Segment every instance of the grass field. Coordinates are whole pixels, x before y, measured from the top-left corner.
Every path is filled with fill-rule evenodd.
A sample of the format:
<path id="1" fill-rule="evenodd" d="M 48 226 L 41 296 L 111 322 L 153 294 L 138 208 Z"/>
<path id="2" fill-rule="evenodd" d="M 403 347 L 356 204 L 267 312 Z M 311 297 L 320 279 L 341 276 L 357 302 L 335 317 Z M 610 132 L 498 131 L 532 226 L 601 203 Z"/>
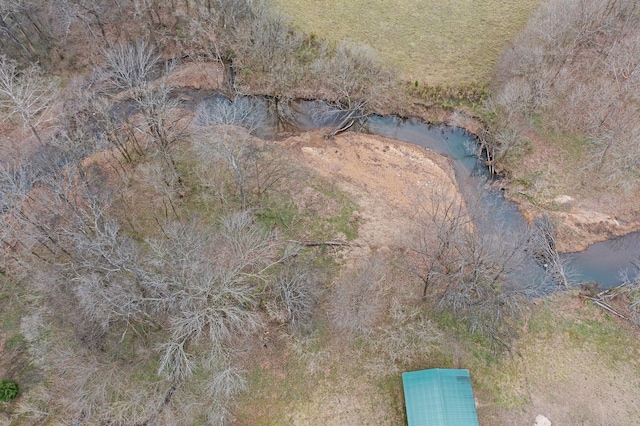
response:
<path id="1" fill-rule="evenodd" d="M 541 0 L 375 0 L 316 0 L 312 2 L 304 0 L 273 0 L 284 12 L 292 18 L 295 25 L 305 31 L 336 42 L 343 40 L 369 45 L 375 49 L 386 64 L 399 70 L 403 78 L 421 83 L 453 85 L 463 83 L 487 81 L 496 62 L 502 51 L 521 30 Z"/>
<path id="2" fill-rule="evenodd" d="M 242 397 L 234 425 L 295 425 L 406 425 L 400 372 L 426 368 L 464 368 L 470 370 L 481 425 L 531 425 L 538 414 L 545 414 L 554 424 L 617 425 L 639 424 L 640 412 L 636 402 L 640 393 L 637 329 L 608 315 L 601 309 L 580 299 L 576 293 L 564 293 L 537 300 L 523 333 L 511 354 L 497 358 L 485 347 L 462 335 L 454 336 L 451 329 L 433 330 L 433 340 L 425 343 L 411 364 L 399 363 L 397 371 L 382 352 L 373 350 L 366 338 L 350 340 L 336 334 L 330 335 L 325 331 L 292 343 L 290 337 L 276 338 L 264 349 L 253 353 L 249 365 L 249 391 Z M 411 329 L 389 326 L 395 334 L 408 337 Z M 436 327 L 433 322 L 425 322 L 427 326 Z"/>

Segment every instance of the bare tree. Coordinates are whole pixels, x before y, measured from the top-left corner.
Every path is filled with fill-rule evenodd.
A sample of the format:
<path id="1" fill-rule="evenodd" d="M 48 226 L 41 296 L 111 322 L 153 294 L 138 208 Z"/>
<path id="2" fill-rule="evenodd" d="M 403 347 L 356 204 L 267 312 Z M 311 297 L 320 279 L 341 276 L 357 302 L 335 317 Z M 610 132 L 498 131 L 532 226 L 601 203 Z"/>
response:
<path id="1" fill-rule="evenodd" d="M 46 63 L 51 61 L 50 54 L 54 51 L 61 56 L 58 44 L 46 20 L 45 5 L 40 2 L 32 0 L 2 0 L 0 4 L 0 33 L 4 34 L 3 41 L 8 42 L 12 49 L 7 48 L 6 53 L 16 48 L 25 52 L 28 61 Z"/>
<path id="2" fill-rule="evenodd" d="M 0 4 L 0 32 L 6 37 L 2 37 L 4 49 L 9 50 L 9 46 L 17 47 L 18 49 L 23 50 L 29 59 L 36 59 L 37 55 L 36 49 L 31 39 L 24 30 L 19 19 L 16 15 L 20 12 L 20 7 L 19 2 L 9 1 L 2 1 Z"/>
<path id="3" fill-rule="evenodd" d="M 20 254 L 25 253 L 35 253 L 39 244 L 46 244 L 37 230 L 37 225 L 29 214 L 30 192 L 40 177 L 31 168 L 23 166 L 7 166 L 0 164 L 0 239 L 3 248 L 2 252 L 3 268 L 5 270 L 10 259 L 19 262 Z"/>
<path id="4" fill-rule="evenodd" d="M 544 268 L 557 285 L 565 289 L 571 288 L 572 284 L 571 275 L 565 265 L 565 261 L 558 252 L 556 246 L 556 229 L 549 216 L 545 213 L 541 217 L 534 219 L 533 225 L 531 229 L 526 249 L 529 254 L 534 257 L 540 266 Z"/>
<path id="5" fill-rule="evenodd" d="M 186 133 L 188 128 L 188 119 L 181 112 L 178 107 L 179 101 L 170 97 L 171 88 L 166 85 L 165 82 L 160 82 L 157 88 L 146 88 L 139 95 L 134 98 L 139 106 L 143 116 L 145 126 L 142 130 L 146 132 L 150 138 L 152 145 L 170 169 L 180 181 L 180 176 L 176 164 L 174 156 L 175 145 L 181 140 L 179 139 L 186 137 Z"/>
<path id="6" fill-rule="evenodd" d="M 158 273 L 151 276 L 149 285 L 157 289 L 163 294 L 171 338 L 159 348 L 162 353 L 159 371 L 165 377 L 179 381 L 189 376 L 194 369 L 194 362 L 189 354 L 188 345 L 206 338 L 211 345 L 210 356 L 215 358 L 224 347 L 224 342 L 236 334 L 243 334 L 255 330 L 261 323 L 254 310 L 258 290 L 266 284 L 266 271 L 279 261 L 274 255 L 275 243 L 272 237 L 258 226 L 248 212 L 239 212 L 222 219 L 220 234 L 207 234 L 191 226 L 178 225 L 165 229 L 169 239 L 151 242 Z"/>
<path id="7" fill-rule="evenodd" d="M 77 176 L 58 176 L 46 184 L 52 196 L 43 201 L 51 205 L 49 225 L 57 235 L 56 241 L 64 250 L 65 256 L 54 253 L 49 257 L 56 286 L 45 287 L 45 292 L 56 292 L 56 297 L 44 296 L 47 301 L 46 317 L 52 314 L 72 329 L 61 332 L 75 344 L 65 349 L 57 342 L 34 339 L 44 363 L 54 374 L 67 376 L 80 396 L 69 407 L 94 419 L 121 418 L 123 422 L 144 421 L 151 424 L 170 403 L 173 396 L 196 371 L 209 371 L 213 379 L 204 394 L 217 401 L 210 415 L 227 417 L 226 407 L 243 387 L 243 377 L 232 365 L 229 356 L 232 339 L 261 327 L 262 319 L 256 308 L 260 297 L 270 285 L 272 267 L 280 263 L 277 238 L 255 222 L 250 212 L 237 212 L 224 217 L 214 231 L 195 222 L 169 224 L 164 227 L 164 237 L 147 241 L 148 250 L 142 251 L 139 243 L 126 235 L 115 220 L 109 217 L 111 194 L 98 191 L 88 178 L 81 179 Z M 128 380 L 123 374 L 133 374 L 137 362 L 150 363 L 157 361 L 157 372 L 165 381 L 145 384 L 146 402 L 130 395 L 123 404 L 116 402 L 129 391 L 117 389 Z M 131 345 L 147 347 L 141 354 L 123 360 L 113 356 Z M 282 273 L 281 281 L 295 284 L 280 286 L 289 290 L 295 287 L 297 276 Z M 293 297 L 287 306 L 300 309 L 300 299 Z M 151 354 L 159 354 L 159 360 L 144 358 Z M 301 319 L 302 312 L 296 312 L 295 320 Z M 54 321 L 45 327 L 58 327 Z"/>
<path id="8" fill-rule="evenodd" d="M 69 176 L 52 176 L 50 170 L 39 169 L 30 165 L 26 166 L 0 167 L 0 184 L 5 194 L 2 216 L 4 239 L 5 243 L 9 245 L 15 255 L 32 256 L 36 259 L 49 263 L 53 262 L 60 256 L 65 257 L 69 254 L 55 224 L 61 219 L 65 217 L 66 209 L 60 209 L 63 204 L 72 201 L 73 197 L 67 190 L 65 198 L 52 197 L 53 193 L 48 190 L 54 185 L 68 189 L 72 186 Z"/>
<path id="9" fill-rule="evenodd" d="M 436 308 L 449 312 L 464 323 L 470 331 L 486 337 L 495 348 L 509 348 L 510 339 L 516 334 L 514 324 L 526 308 L 526 298 L 540 292 L 545 281 L 526 269 L 527 264 L 525 251 L 528 233 L 526 229 L 519 229 L 499 224 L 488 226 L 482 217 L 489 214 L 495 214 L 482 205 L 481 200 L 471 198 L 465 203 L 459 195 L 447 193 L 440 187 L 418 201 L 415 220 L 416 228 L 412 231 L 407 248 L 407 270 L 419 277 L 423 283 L 423 299 L 432 302 Z"/>
<path id="10" fill-rule="evenodd" d="M 29 128 L 41 145 L 43 142 L 36 128 L 54 119 L 50 114 L 51 108 L 57 96 L 57 87 L 54 81 L 43 74 L 41 69 L 36 65 L 21 70 L 16 62 L 2 56 L 0 60 L 0 108 L 6 111 L 5 121 L 17 116 L 22 123 Z"/>
<path id="11" fill-rule="evenodd" d="M 262 117 L 252 100 L 245 99 L 236 99 L 232 102 L 218 101 L 212 104 L 206 104 L 199 108 L 197 115 L 196 123 L 202 126 L 206 126 L 194 140 L 196 149 L 209 164 L 217 160 L 222 160 L 231 173 L 243 207 L 248 204 L 248 187 L 252 172 L 261 171 L 257 164 L 259 160 L 259 153 L 254 144 L 251 134 L 260 124 Z M 212 131 L 208 130 L 213 127 Z"/>
<path id="12" fill-rule="evenodd" d="M 295 91 L 305 98 L 318 93 L 347 110 L 375 109 L 395 101 L 393 93 L 398 89 L 395 75 L 383 67 L 371 48 L 342 43 L 336 48 L 310 34 L 305 34 L 293 28 L 288 17 L 273 8 L 266 0 L 252 1 L 245 0 L 239 1 L 217 0 L 218 10 L 225 12 L 218 14 L 218 27 L 220 31 L 220 51 L 225 52 L 221 56 L 232 60 L 234 69 L 244 71 L 236 76 L 234 88 L 242 94 L 258 90 L 276 97 L 287 97 Z"/>
<path id="13" fill-rule="evenodd" d="M 630 318 L 635 324 L 640 325 L 640 258 L 638 258 L 631 268 L 620 272 L 620 276 L 622 279 L 622 285 L 607 292 L 603 292 L 599 294 L 600 298 L 614 298 L 621 295 L 627 306 L 626 306 L 630 314 Z"/>
<path id="14" fill-rule="evenodd" d="M 173 153 L 176 143 L 185 136 L 188 125 L 188 121 L 178 107 L 180 102 L 170 96 L 171 87 L 166 84 L 166 80 L 162 79 L 151 81 L 155 73 L 162 73 L 165 77 L 173 70 L 174 62 L 167 64 L 164 70 L 158 69 L 160 56 L 152 46 L 143 40 L 136 43 L 123 44 L 113 49 L 104 51 L 109 71 L 108 80 L 115 89 L 127 91 L 136 105 L 143 118 L 143 124 L 138 129 L 149 137 L 151 144 L 180 182 L 180 178 Z M 127 152 L 126 144 L 120 136 L 110 133 L 111 141 L 122 151 Z M 136 138 L 128 136 L 124 140 L 133 142 L 134 147 L 139 146 Z"/>
<path id="15" fill-rule="evenodd" d="M 274 96 L 282 96 L 294 85 L 300 81 L 305 71 L 305 66 L 295 54 L 304 48 L 304 37 L 300 32 L 291 30 L 289 18 L 276 10 L 266 0 L 250 1 L 245 0 L 237 1 L 219 0 L 220 7 L 225 11 L 219 17 L 223 46 L 234 54 L 233 66 L 247 71 L 250 78 L 239 76 L 237 85 L 234 85 L 234 89 L 240 88 L 247 92 L 251 86 L 260 85 L 263 92 Z"/>
<path id="16" fill-rule="evenodd" d="M 337 101 L 344 110 L 360 112 L 364 109 L 375 110 L 381 107 L 389 101 L 388 94 L 392 91 L 396 84 L 395 74 L 385 69 L 377 57 L 374 50 L 367 46 L 361 46 L 342 42 L 331 55 L 320 56 L 313 65 L 314 72 L 322 81 L 323 85 L 327 87 L 329 93 L 337 93 Z"/>
<path id="17" fill-rule="evenodd" d="M 160 60 L 160 56 L 155 49 L 144 40 L 140 40 L 135 43 L 122 44 L 112 49 L 105 50 L 104 54 L 110 73 L 109 80 L 113 87 L 120 90 L 133 90 L 133 98 L 141 97 L 154 71 Z"/>
<path id="18" fill-rule="evenodd" d="M 55 34 L 59 36 L 64 42 L 70 35 L 81 33 L 85 30 L 88 34 L 87 40 L 101 39 L 107 49 L 111 46 L 107 34 L 107 25 L 110 21 L 115 9 L 120 8 L 121 5 L 109 8 L 111 5 L 99 0 L 58 0 L 49 4 L 53 30 Z"/>
<path id="19" fill-rule="evenodd" d="M 140 144 L 138 133 L 135 124 L 130 117 L 120 115 L 115 112 L 113 103 L 105 97 L 95 97 L 90 102 L 88 106 L 88 110 L 91 115 L 91 120 L 95 120 L 95 124 L 99 137 L 115 148 L 126 162 L 131 162 L 135 159 L 145 154 Z"/>
<path id="20" fill-rule="evenodd" d="M 372 332 L 373 328 L 385 313 L 388 302 L 387 298 L 389 291 L 387 276 L 390 266 L 388 260 L 380 255 L 374 255 L 364 260 L 357 267 L 337 280 L 330 296 L 330 321 L 336 329 L 353 334 L 368 334 Z"/>
<path id="21" fill-rule="evenodd" d="M 302 261 L 296 256 L 291 256 L 285 253 L 281 269 L 270 283 L 267 304 L 267 308 L 272 317 L 281 323 L 290 325 L 294 330 L 299 330 L 307 326 L 314 312 L 320 292 L 320 288 L 317 275 L 313 269 L 310 261 Z"/>
<path id="22" fill-rule="evenodd" d="M 495 156 L 492 160 L 498 163 L 518 160 L 505 154 L 523 145 L 524 139 L 518 136 L 527 127 L 544 135 L 533 122 L 543 122 L 547 128 L 580 141 L 585 154 L 583 158 L 576 158 L 585 172 L 596 176 L 610 188 L 633 190 L 640 182 L 638 173 L 640 133 L 635 119 L 639 112 L 638 79 L 640 75 L 640 37 L 635 29 L 640 22 L 640 11 L 634 2 L 626 1 L 601 2 L 592 0 L 578 1 L 551 0 L 543 3 L 512 47 L 506 51 L 500 61 L 495 82 L 496 89 L 489 110 L 495 113 L 490 140 Z M 573 157 L 580 157 L 579 153 L 570 152 Z"/>

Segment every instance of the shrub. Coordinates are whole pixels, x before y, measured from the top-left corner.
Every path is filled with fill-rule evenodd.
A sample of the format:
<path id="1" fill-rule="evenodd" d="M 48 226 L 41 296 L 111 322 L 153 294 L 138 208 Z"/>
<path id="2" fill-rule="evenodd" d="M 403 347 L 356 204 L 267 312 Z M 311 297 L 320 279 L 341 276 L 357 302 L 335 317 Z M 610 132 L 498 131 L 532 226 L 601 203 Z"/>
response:
<path id="1" fill-rule="evenodd" d="M 13 399 L 17 396 L 18 392 L 18 384 L 14 381 L 3 379 L 0 382 L 0 402 L 4 402 L 9 401 Z"/>

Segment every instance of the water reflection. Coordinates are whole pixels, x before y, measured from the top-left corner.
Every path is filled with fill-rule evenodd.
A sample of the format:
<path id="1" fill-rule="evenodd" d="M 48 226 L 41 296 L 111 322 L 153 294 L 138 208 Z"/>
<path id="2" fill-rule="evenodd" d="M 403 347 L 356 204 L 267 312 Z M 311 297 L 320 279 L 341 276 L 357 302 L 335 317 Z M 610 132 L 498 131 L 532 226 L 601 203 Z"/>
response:
<path id="1" fill-rule="evenodd" d="M 593 244 L 583 251 L 569 254 L 571 257 L 570 264 L 577 275 L 578 281 L 591 281 L 600 282 L 602 289 L 621 284 L 623 279 L 619 272 L 630 271 L 638 269 L 640 258 L 640 232 L 635 232 L 624 236 Z"/>

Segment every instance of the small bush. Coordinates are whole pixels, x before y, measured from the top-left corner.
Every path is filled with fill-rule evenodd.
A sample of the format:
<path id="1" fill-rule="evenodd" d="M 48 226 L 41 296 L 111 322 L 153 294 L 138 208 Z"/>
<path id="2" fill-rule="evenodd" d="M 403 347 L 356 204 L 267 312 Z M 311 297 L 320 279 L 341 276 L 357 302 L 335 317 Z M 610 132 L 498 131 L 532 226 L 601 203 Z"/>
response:
<path id="1" fill-rule="evenodd" d="M 18 384 L 14 381 L 3 379 L 0 382 L 0 402 L 4 402 L 9 401 L 13 399 L 17 396 L 18 392 Z"/>

